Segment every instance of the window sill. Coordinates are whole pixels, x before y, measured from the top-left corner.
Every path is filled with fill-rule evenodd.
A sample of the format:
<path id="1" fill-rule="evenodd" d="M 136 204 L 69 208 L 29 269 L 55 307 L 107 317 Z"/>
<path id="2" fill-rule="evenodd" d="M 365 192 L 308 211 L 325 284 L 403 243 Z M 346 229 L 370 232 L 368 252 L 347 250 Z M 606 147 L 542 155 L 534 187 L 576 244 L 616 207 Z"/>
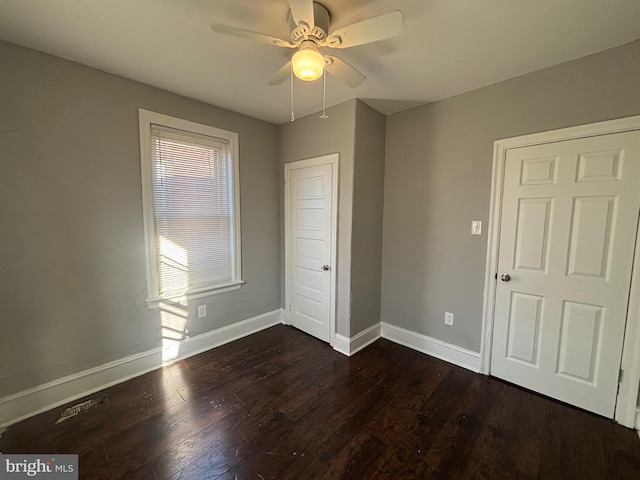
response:
<path id="1" fill-rule="evenodd" d="M 229 292 L 239 290 L 246 282 L 242 280 L 237 281 L 222 285 L 211 287 L 202 288 L 188 292 L 179 294 L 158 296 L 146 299 L 147 306 L 151 309 L 160 307 L 162 303 L 185 303 L 197 299 Z"/>

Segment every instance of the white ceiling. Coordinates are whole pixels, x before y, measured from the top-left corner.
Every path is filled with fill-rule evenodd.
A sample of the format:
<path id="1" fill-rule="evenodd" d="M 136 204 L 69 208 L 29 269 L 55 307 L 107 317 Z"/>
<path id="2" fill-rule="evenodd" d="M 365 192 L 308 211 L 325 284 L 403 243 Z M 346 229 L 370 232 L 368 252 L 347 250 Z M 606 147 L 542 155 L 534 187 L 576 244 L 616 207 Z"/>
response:
<path id="1" fill-rule="evenodd" d="M 361 86 L 351 89 L 332 77 L 327 79 L 327 105 L 334 105 L 355 97 L 363 99 L 383 113 L 390 114 L 407 108 L 441 99 L 626 43 L 640 37 L 640 0 L 320 0 L 331 12 L 332 26 L 338 27 L 397 9 L 404 13 L 405 25 L 403 36 L 367 45 L 332 51 L 369 77 Z M 0 0 L 0 38 L 52 54 L 276 124 L 288 122 L 290 115 L 289 83 L 271 88 L 266 84 L 291 54 L 290 50 L 215 33 L 209 27 L 214 21 L 288 39 L 288 0 Z M 322 84 L 296 82 L 295 114 L 301 117 L 321 110 Z"/>

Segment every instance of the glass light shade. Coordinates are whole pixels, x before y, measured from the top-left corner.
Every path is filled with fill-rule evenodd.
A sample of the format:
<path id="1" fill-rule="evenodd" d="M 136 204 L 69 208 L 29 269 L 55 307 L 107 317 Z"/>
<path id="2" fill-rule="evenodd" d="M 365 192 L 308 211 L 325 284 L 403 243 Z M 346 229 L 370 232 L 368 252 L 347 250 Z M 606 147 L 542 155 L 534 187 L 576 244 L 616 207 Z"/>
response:
<path id="1" fill-rule="evenodd" d="M 293 71 L 296 77 L 302 80 L 309 81 L 313 81 L 318 79 L 322 76 L 324 67 L 324 58 L 317 50 L 309 49 L 304 49 L 296 52 L 292 58 L 292 65 Z"/>

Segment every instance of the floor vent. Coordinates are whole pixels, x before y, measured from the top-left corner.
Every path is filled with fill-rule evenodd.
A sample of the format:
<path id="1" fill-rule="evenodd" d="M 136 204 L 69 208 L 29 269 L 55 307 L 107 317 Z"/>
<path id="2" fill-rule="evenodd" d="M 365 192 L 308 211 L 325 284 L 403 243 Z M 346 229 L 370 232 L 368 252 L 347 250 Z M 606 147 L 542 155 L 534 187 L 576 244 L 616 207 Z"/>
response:
<path id="1" fill-rule="evenodd" d="M 99 405 L 107 404 L 107 394 L 99 398 L 89 400 L 68 408 L 64 410 L 60 413 L 60 417 L 56 420 L 55 424 L 58 424 L 68 419 L 81 413 L 87 412 L 90 409 Z"/>

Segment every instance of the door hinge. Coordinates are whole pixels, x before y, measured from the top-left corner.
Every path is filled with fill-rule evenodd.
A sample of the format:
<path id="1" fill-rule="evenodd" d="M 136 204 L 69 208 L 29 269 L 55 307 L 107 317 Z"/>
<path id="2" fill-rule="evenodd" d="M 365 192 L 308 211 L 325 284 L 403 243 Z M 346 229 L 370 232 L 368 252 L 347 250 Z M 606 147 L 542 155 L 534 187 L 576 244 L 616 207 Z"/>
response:
<path id="1" fill-rule="evenodd" d="M 618 383 L 621 383 L 623 378 L 623 370 L 621 369 L 620 368 L 619 373 Z"/>

